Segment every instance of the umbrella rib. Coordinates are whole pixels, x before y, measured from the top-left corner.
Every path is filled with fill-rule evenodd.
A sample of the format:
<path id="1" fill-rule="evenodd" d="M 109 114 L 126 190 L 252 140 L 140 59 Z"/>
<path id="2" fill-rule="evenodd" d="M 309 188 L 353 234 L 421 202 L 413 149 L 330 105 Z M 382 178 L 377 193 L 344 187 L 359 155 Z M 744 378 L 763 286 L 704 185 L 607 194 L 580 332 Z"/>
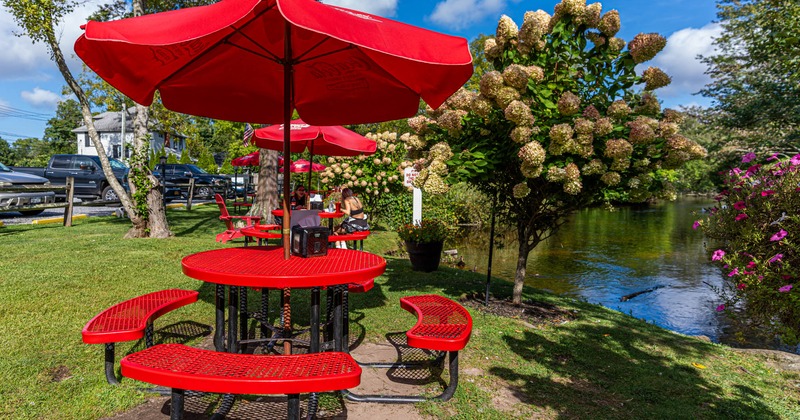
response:
<path id="1" fill-rule="evenodd" d="M 228 43 L 233 46 L 241 49 L 263 58 L 270 59 L 280 64 L 284 64 L 284 59 L 278 56 L 267 49 L 263 48 L 258 42 L 246 34 L 238 30 L 240 29 L 235 29 L 240 35 L 250 41 L 262 51 L 268 55 L 265 55 L 256 51 L 237 44 L 235 44 L 227 40 Z"/>
<path id="2" fill-rule="evenodd" d="M 345 47 L 335 50 L 324 53 L 304 59 L 301 58 L 309 53 L 315 48 L 320 45 L 324 40 L 301 55 L 295 60 L 295 64 L 301 64 L 310 61 L 314 60 L 330 55 L 355 48 L 354 44 L 349 44 Z"/>
<path id="3" fill-rule="evenodd" d="M 256 20 L 259 17 L 276 6 L 274 5 L 270 5 L 260 12 L 259 12 L 248 22 L 240 28 L 228 26 L 234 31 L 222 38 L 189 61 L 175 71 L 170 74 L 154 86 L 159 87 L 166 83 L 175 76 L 181 72 L 186 68 L 190 66 L 210 52 L 217 46 L 227 42 L 232 35 L 237 34 L 243 34 L 239 31 Z M 236 44 L 230 43 L 230 45 L 237 46 Z"/>

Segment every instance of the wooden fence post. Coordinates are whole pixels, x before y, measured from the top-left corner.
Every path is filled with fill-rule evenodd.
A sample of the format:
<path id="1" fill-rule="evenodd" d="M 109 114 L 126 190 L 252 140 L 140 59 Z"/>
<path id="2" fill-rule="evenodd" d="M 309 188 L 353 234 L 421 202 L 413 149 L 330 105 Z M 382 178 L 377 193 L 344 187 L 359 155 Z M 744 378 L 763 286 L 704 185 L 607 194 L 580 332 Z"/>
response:
<path id="1" fill-rule="evenodd" d="M 66 206 L 65 208 L 63 225 L 66 227 L 71 227 L 72 225 L 73 206 L 74 188 L 74 177 L 66 177 Z"/>
<path id="2" fill-rule="evenodd" d="M 195 179 L 194 178 L 190 178 L 189 183 L 189 193 L 188 195 L 186 207 L 187 211 L 190 211 L 192 206 L 193 195 L 195 183 Z"/>

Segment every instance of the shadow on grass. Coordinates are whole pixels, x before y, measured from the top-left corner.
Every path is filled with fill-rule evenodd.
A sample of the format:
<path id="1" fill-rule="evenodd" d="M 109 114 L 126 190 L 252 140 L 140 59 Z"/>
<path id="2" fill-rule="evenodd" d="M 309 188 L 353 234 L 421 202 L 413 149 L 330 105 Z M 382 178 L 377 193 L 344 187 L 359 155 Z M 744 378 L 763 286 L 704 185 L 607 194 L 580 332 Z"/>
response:
<path id="1" fill-rule="evenodd" d="M 760 390 L 739 381 L 726 388 L 704 376 L 690 361 L 709 360 L 710 345 L 688 337 L 681 336 L 617 312 L 596 307 L 584 302 L 570 300 L 525 287 L 522 300 L 561 306 L 568 305 L 577 309 L 577 319 L 561 325 L 551 324 L 519 331 L 522 335 L 506 334 L 502 336 L 506 348 L 527 362 L 512 368 L 507 358 L 481 368 L 507 383 L 520 401 L 558 413 L 559 418 L 592 418 L 600 415 L 604 418 L 747 418 L 776 419 L 782 417 L 764 404 Z M 413 272 L 407 259 L 387 259 L 387 281 L 382 285 L 388 292 L 441 293 L 454 298 L 485 290 L 485 274 L 443 267 L 432 273 Z M 502 300 L 511 296 L 513 283 L 493 278 L 490 292 L 495 299 Z M 475 328 L 486 328 L 480 319 L 474 317 Z"/>
<path id="2" fill-rule="evenodd" d="M 226 230 L 225 225 L 219 219 L 218 211 L 215 213 L 202 208 L 203 211 L 194 210 L 190 212 L 184 211 L 180 212 L 174 211 L 168 213 L 168 220 L 171 228 L 174 234 L 179 237 L 188 236 L 208 236 L 213 239 L 217 234 Z M 198 218 L 199 213 L 203 216 Z"/>
<path id="3" fill-rule="evenodd" d="M 699 360 L 703 358 L 703 344 L 633 321 L 626 322 L 615 317 L 613 326 L 596 325 L 577 323 L 558 333 L 527 330 L 522 339 L 505 336 L 505 342 L 515 354 L 546 369 L 545 373 L 522 373 L 514 369 L 494 366 L 489 371 L 511 384 L 525 384 L 512 387 L 518 398 L 528 403 L 554 410 L 562 417 L 570 418 L 596 415 L 599 407 L 607 412 L 607 418 L 683 418 L 747 418 L 776 419 L 781 417 L 756 399 L 761 396 L 757 390 L 748 386 L 736 385 L 733 393 L 702 378 L 698 370 L 689 363 L 682 364 L 660 353 L 653 344 Z"/>

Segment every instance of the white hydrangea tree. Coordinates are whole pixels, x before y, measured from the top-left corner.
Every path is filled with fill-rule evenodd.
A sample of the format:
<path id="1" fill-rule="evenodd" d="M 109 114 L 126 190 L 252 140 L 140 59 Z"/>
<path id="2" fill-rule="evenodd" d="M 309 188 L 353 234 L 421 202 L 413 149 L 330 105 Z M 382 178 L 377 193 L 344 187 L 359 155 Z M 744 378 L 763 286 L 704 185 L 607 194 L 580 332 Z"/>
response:
<path id="1" fill-rule="evenodd" d="M 602 13 L 600 2 L 588 5 L 584 0 L 564 0 L 556 5 L 553 16 L 543 11 L 526 12 L 521 29 L 506 15 L 500 19 L 495 37 L 485 40 L 484 55 L 495 68 L 482 76 L 479 93 L 461 89 L 438 110 L 429 109 L 408 121 L 415 134 L 405 137 L 412 156 L 424 158 L 416 163 L 423 168 L 415 183 L 430 193 L 445 192 L 449 182 L 467 181 L 491 196 L 498 196 L 498 214 L 517 229 L 519 244 L 513 303 L 520 304 L 529 252 L 559 228 L 571 212 L 598 202 L 625 201 L 639 202 L 657 198 L 673 199 L 676 193 L 671 181 L 674 169 L 686 161 L 704 156 L 705 149 L 678 133 L 679 112 L 662 110 L 653 90 L 668 85 L 671 79 L 660 69 L 651 66 L 637 76 L 634 67 L 655 57 L 665 47 L 666 39 L 659 34 L 640 34 L 628 43 L 615 36 L 621 27 L 617 10 Z"/>

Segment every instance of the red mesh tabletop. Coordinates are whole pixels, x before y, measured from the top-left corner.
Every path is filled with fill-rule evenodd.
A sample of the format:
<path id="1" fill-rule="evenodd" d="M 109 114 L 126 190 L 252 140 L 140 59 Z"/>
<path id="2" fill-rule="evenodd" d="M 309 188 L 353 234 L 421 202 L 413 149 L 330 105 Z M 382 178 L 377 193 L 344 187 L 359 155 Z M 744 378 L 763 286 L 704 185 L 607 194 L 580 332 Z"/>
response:
<path id="1" fill-rule="evenodd" d="M 408 345 L 413 347 L 443 351 L 457 351 L 463 349 L 469 340 L 472 328 L 472 320 L 470 314 L 459 304 L 447 298 L 436 295 L 422 295 L 416 296 L 404 297 L 400 299 L 401 307 L 412 313 L 416 313 L 419 319 L 415 326 L 407 332 Z"/>
<path id="2" fill-rule="evenodd" d="M 182 261 L 183 273 L 190 277 L 207 282 L 236 286 L 271 288 L 305 288 L 353 283 L 378 277 L 385 271 L 386 262 L 382 257 L 362 251 L 343 249 L 329 249 L 327 256 L 307 258 L 293 256 L 288 260 L 284 259 L 283 248 L 276 246 L 248 247 L 216 249 L 187 256 Z"/>
<path id="3" fill-rule="evenodd" d="M 90 320 L 82 330 L 83 341 L 88 344 L 97 344 L 136 340 L 142 338 L 148 320 L 190 303 L 197 301 L 199 292 L 195 291 L 178 289 L 168 289 L 147 294 L 119 303 L 105 310 Z"/>
<path id="4" fill-rule="evenodd" d="M 124 357 L 121 361 L 121 371 L 124 376 L 141 381 L 172 388 L 217 393 L 250 394 L 293 394 L 339 390 L 357 387 L 360 382 L 361 369 L 348 353 L 330 352 L 293 355 L 257 355 L 229 353 L 198 349 L 180 344 L 161 344 Z"/>

